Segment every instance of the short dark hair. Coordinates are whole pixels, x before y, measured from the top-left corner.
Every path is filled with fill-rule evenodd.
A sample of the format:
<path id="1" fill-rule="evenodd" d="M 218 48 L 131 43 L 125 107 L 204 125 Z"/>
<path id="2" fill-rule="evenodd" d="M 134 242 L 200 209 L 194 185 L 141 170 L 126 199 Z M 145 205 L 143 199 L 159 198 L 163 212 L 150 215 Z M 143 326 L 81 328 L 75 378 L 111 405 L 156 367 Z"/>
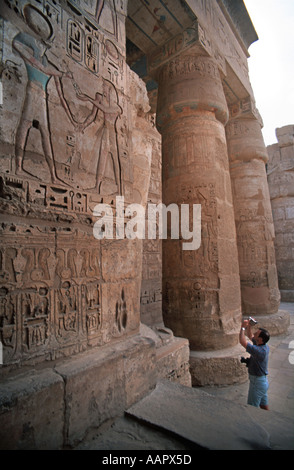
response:
<path id="1" fill-rule="evenodd" d="M 270 337 L 270 336 L 269 332 L 265 329 L 263 328 L 259 328 L 260 331 L 259 336 L 263 340 L 263 344 L 265 344 L 269 341 Z"/>

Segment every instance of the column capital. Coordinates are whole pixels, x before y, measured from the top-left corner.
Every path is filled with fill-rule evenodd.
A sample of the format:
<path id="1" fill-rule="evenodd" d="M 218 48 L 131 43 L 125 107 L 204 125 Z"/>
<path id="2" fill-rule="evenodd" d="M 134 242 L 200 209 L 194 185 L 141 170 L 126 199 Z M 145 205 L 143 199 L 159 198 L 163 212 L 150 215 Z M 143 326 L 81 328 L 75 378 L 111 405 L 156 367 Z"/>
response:
<path id="1" fill-rule="evenodd" d="M 157 114 L 157 123 L 159 130 L 166 124 L 173 120 L 177 119 L 185 114 L 189 115 L 206 111 L 214 113 L 216 119 L 225 124 L 228 118 L 228 110 L 217 63 L 210 57 L 193 53 L 189 50 L 165 63 L 158 72 L 157 76 L 159 87 L 158 93 Z"/>
<path id="2" fill-rule="evenodd" d="M 268 161 L 268 154 L 265 145 L 261 129 L 261 123 L 253 116 L 250 113 L 239 113 L 239 117 L 231 118 L 226 125 L 226 130 L 227 142 L 230 165 L 231 167 L 238 162 L 246 162 L 255 159 L 261 160 L 266 164 Z"/>

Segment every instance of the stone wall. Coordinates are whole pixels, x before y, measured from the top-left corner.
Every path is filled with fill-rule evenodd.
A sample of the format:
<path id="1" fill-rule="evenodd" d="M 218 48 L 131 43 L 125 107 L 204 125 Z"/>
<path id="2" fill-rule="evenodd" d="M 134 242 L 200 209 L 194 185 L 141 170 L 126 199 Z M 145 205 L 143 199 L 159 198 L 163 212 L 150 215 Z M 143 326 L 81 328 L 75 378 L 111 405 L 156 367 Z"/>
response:
<path id="1" fill-rule="evenodd" d="M 124 21 L 126 12 L 110 2 L 98 2 L 103 7 L 99 15 L 86 3 L 81 3 L 78 10 L 72 6 L 45 3 L 41 9 L 38 2 L 17 2 L 17 7 L 13 0 L 3 4 L 2 35 L 3 39 L 2 70 L 3 94 L 1 148 L 1 210 L 3 218 L 1 256 L 1 339 L 4 346 L 4 363 L 9 363 L 57 358 L 84 351 L 96 345 L 103 345 L 138 331 L 140 320 L 140 298 L 142 241 L 125 239 L 114 240 L 98 240 L 93 235 L 96 204 L 107 203 L 115 211 L 116 195 L 123 196 L 125 205 L 135 202 L 146 205 L 151 166 L 152 145 L 150 139 L 143 138 L 151 127 L 147 114 L 149 107 L 145 86 L 128 67 L 124 59 L 125 51 Z"/>
<path id="2" fill-rule="evenodd" d="M 283 301 L 294 301 L 294 125 L 290 125 L 275 129 L 278 143 L 268 146 L 269 162 L 267 168 L 267 176 L 269 185 L 272 209 L 276 235 L 275 242 L 276 258 L 278 274 L 279 286 L 281 293 L 281 297 Z"/>

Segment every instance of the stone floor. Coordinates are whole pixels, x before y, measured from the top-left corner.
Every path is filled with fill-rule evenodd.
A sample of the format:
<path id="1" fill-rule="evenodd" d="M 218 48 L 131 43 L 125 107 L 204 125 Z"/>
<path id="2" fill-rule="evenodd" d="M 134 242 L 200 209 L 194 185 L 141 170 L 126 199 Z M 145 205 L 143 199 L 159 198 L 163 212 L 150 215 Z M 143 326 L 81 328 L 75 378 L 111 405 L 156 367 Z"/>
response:
<path id="1" fill-rule="evenodd" d="M 102 428 L 92 430 L 83 441 L 75 448 L 79 450 L 190 450 L 192 444 L 166 431 L 150 427 L 127 416 L 122 416 L 111 422 L 105 424 Z M 268 392 L 270 411 L 281 413 L 294 422 L 294 364 L 289 363 L 289 355 L 294 348 L 289 348 L 290 343 L 294 340 L 294 303 L 282 303 L 280 309 L 290 311 L 290 327 L 285 335 L 272 337 L 270 341 L 269 380 L 270 387 Z M 248 382 L 243 384 L 221 387 L 203 387 L 199 390 L 206 392 L 212 397 L 231 401 L 234 408 L 239 404 L 241 409 L 247 403 Z M 262 410 L 257 410 L 263 413 L 269 413 Z"/>

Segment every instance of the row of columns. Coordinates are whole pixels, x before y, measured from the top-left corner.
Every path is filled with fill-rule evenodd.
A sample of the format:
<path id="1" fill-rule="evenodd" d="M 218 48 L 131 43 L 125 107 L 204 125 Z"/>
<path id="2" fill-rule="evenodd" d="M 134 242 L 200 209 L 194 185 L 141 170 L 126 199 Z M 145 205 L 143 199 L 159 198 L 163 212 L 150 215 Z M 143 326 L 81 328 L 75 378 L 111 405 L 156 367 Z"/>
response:
<path id="1" fill-rule="evenodd" d="M 167 205 L 171 203 L 184 204 L 201 204 L 202 214 L 201 228 L 202 236 L 200 249 L 193 251 L 183 251 L 182 240 L 164 239 L 163 248 L 163 317 L 166 326 L 172 329 L 175 334 L 189 339 L 191 352 L 190 360 L 193 385 L 203 385 L 209 383 L 228 383 L 245 380 L 246 372 L 244 366 L 240 367 L 238 337 L 242 314 L 264 317 L 277 314 L 280 301 L 273 243 L 274 231 L 265 168 L 267 156 L 259 122 L 255 119 L 229 119 L 229 113 L 217 64 L 209 57 L 186 53 L 163 65 L 157 74 L 158 88 L 157 125 L 162 137 L 162 165 L 163 202 Z"/>

